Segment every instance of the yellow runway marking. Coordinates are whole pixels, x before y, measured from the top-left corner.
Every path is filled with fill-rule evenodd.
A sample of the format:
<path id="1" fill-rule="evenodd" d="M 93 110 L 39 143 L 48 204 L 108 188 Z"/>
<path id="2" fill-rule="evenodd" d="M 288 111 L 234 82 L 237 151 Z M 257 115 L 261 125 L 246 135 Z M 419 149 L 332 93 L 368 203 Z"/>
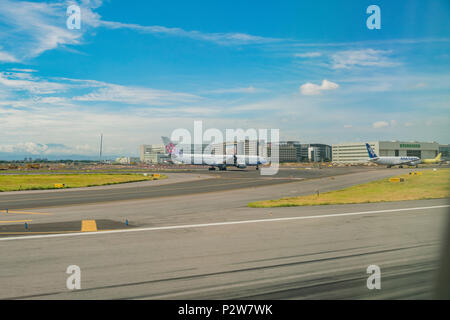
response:
<path id="1" fill-rule="evenodd" d="M 82 220 L 81 232 L 95 232 L 97 231 L 97 227 L 96 222 L 95 220 Z"/>
<path id="2" fill-rule="evenodd" d="M 13 223 L 26 222 L 30 222 L 33 220 L 11 220 L 13 221 L 9 220 L 11 221 L 0 221 L 0 223 Z"/>
<path id="3" fill-rule="evenodd" d="M 53 215 L 50 213 L 32 212 L 26 211 L 22 211 L 8 210 L 8 212 L 5 211 L 7 210 L 2 210 L 1 209 L 0 214 L 4 213 L 3 214 L 11 213 L 14 214 L 34 215 Z"/>

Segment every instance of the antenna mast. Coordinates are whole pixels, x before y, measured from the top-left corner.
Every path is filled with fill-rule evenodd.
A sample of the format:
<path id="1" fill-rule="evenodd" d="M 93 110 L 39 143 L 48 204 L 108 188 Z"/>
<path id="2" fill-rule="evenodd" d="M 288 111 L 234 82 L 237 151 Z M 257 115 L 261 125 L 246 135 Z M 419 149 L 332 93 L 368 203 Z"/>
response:
<path id="1" fill-rule="evenodd" d="M 103 134 L 101 134 L 100 148 L 100 152 L 99 157 L 100 155 L 100 162 L 102 162 L 102 152 L 103 138 Z"/>

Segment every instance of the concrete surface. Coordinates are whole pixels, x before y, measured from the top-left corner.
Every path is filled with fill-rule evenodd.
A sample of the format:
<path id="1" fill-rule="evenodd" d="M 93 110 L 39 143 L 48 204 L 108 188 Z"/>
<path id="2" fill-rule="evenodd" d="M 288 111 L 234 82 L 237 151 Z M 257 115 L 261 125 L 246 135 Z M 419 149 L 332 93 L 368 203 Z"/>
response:
<path id="1" fill-rule="evenodd" d="M 261 209 L 249 208 L 245 205 L 251 201 L 311 193 L 318 189 L 322 192 L 397 174 L 407 169 L 361 171 L 343 175 L 305 180 L 292 180 L 288 183 L 274 184 L 212 192 L 186 193 L 170 196 L 97 203 L 85 203 L 34 209 L 28 213 L 0 213 L 0 220 L 17 219 L 32 219 L 34 224 L 74 221 L 85 219 L 100 219 L 122 222 L 127 218 L 136 228 L 131 232 L 103 233 L 85 233 L 81 235 L 59 235 L 36 238 L 28 237 L 0 238 L 0 299 L 223 299 L 361 299 L 375 299 L 432 298 L 436 281 L 436 271 L 439 266 L 442 239 L 449 214 L 449 199 L 410 201 L 388 203 Z M 67 267 L 74 264 L 80 266 L 82 291 L 69 291 L 66 287 Z M 373 263 L 381 268 L 381 290 L 368 290 L 366 269 Z"/>

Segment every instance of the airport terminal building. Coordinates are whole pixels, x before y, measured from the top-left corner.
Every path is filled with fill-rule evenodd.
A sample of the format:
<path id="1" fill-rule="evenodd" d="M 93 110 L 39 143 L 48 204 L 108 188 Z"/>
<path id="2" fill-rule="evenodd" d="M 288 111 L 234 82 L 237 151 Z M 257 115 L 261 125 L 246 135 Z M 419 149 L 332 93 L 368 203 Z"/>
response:
<path id="1" fill-rule="evenodd" d="M 446 161 L 450 161 L 450 145 L 448 144 L 446 145 L 439 145 L 439 152 L 442 153 L 442 157 L 441 159 Z"/>
<path id="2" fill-rule="evenodd" d="M 389 141 L 374 141 L 376 142 L 368 142 L 378 156 L 416 156 L 422 159 L 435 158 L 439 152 L 439 144 L 436 142 L 417 142 Z M 350 164 L 367 163 L 368 157 L 368 153 L 364 142 L 359 142 L 355 143 L 348 143 L 332 144 L 332 161 L 338 163 L 346 163 Z"/>
<path id="3" fill-rule="evenodd" d="M 279 144 L 279 162 L 324 162 L 331 161 L 332 157 L 331 146 L 324 144 L 302 144 L 297 141 L 281 141 Z M 268 147 L 268 155 L 270 158 L 271 152 L 271 145 L 269 142 Z"/>
<path id="4" fill-rule="evenodd" d="M 140 154 L 140 158 L 139 158 L 142 163 L 153 164 L 163 163 L 164 162 L 169 160 L 171 158 L 167 154 L 165 150 L 165 148 L 163 144 L 154 144 L 150 145 L 140 145 L 139 148 Z"/>

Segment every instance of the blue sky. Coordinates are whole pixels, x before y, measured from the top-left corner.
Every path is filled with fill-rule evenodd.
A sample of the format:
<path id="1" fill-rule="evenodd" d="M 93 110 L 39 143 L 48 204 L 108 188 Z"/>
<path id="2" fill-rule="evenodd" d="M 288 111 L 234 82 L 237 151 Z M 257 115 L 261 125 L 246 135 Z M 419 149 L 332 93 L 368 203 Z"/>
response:
<path id="1" fill-rule="evenodd" d="M 205 128 L 279 128 L 281 138 L 312 142 L 335 143 L 348 141 L 397 140 L 436 141 L 449 144 L 450 76 L 450 3 L 446 1 L 262 1 L 123 1 L 116 0 L 72 1 L 23 1 L 1 0 L 0 8 L 0 153 L 40 155 L 71 154 L 93 155 L 97 153 L 99 133 L 105 135 L 105 155 L 136 155 L 140 143 L 160 143 L 159 137 L 179 128 L 192 129 L 194 120 L 203 120 Z M 69 30 L 66 26 L 66 9 L 71 3 L 81 6 L 81 30 Z M 373 3 L 381 8 L 381 30 L 368 30 L 366 8 Z"/>

